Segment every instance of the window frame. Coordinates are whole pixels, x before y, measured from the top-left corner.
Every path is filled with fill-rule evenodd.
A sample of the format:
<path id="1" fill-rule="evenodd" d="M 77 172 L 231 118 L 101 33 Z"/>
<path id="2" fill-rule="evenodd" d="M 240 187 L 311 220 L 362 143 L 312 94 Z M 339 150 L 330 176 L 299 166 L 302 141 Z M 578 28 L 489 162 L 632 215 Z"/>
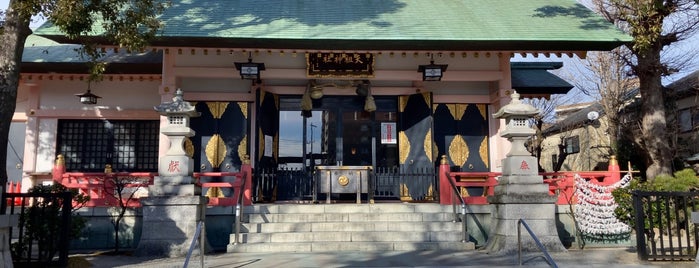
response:
<path id="1" fill-rule="evenodd" d="M 677 120 L 678 128 L 681 133 L 689 132 L 693 130 L 696 125 L 695 123 L 695 119 L 699 120 L 699 113 L 696 113 L 695 109 L 687 108 L 678 111 Z"/>
<path id="2" fill-rule="evenodd" d="M 565 151 L 566 154 L 572 154 L 579 153 L 580 151 L 580 144 L 579 137 L 580 136 L 576 135 L 575 136 L 567 137 L 564 139 Z"/>
<path id="3" fill-rule="evenodd" d="M 66 171 L 103 172 L 107 164 L 111 165 L 113 171 L 142 172 L 153 172 L 158 171 L 160 120 L 134 120 L 80 119 L 58 119 L 56 146 L 56 154 L 64 155 Z"/>

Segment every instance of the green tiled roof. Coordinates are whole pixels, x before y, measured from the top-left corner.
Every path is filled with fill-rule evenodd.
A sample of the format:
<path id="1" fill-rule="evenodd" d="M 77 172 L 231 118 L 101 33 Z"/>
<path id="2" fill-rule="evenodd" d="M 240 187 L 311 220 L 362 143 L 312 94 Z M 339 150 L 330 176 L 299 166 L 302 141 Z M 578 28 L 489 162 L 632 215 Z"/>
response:
<path id="1" fill-rule="evenodd" d="M 81 46 L 70 44 L 61 44 L 46 38 L 35 35 L 29 35 L 25 43 L 24 51 L 22 57 L 22 72 L 31 73 L 46 73 L 50 72 L 59 73 L 84 73 L 88 72 L 87 58 L 81 56 L 78 50 Z M 102 60 L 109 63 L 105 73 L 154 74 L 160 74 L 162 67 L 162 52 L 156 52 L 150 51 L 139 53 L 127 53 L 124 48 L 118 51 L 108 50 L 104 53 Z"/>
<path id="2" fill-rule="evenodd" d="M 217 1 L 171 0 L 172 5 L 161 16 L 164 26 L 160 39 L 153 45 L 172 46 L 217 46 L 271 48 L 346 49 L 442 49 L 465 50 L 517 50 L 538 49 L 561 50 L 608 50 L 632 39 L 585 7 L 572 0 L 351 0 L 257 0 Z M 39 28 L 35 33 L 61 41 L 61 33 L 48 24 Z"/>

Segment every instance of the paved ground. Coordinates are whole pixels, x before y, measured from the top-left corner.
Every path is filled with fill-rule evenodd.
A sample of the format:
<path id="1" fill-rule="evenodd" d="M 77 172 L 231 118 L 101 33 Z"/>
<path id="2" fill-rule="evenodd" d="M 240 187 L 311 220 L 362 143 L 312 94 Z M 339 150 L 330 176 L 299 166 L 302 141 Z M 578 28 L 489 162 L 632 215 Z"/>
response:
<path id="1" fill-rule="evenodd" d="M 479 251 L 461 252 L 429 251 L 392 251 L 390 252 L 348 252 L 326 253 L 233 253 L 207 254 L 204 259 L 204 267 L 215 268 L 242 267 L 246 268 L 261 267 L 280 267 L 284 268 L 305 267 L 480 267 L 518 267 L 518 257 L 516 253 L 509 255 L 494 255 Z M 647 262 L 639 261 L 636 254 L 632 249 L 624 248 L 592 248 L 583 250 L 570 250 L 566 252 L 551 254 L 552 258 L 558 267 L 603 267 L 607 268 L 626 267 L 699 267 L 693 261 L 677 262 Z M 183 267 L 186 258 L 155 258 L 124 256 L 110 256 L 102 254 L 83 254 L 72 257 L 82 257 L 94 267 L 137 267 L 160 268 Z M 526 267 L 550 267 L 541 253 L 524 253 L 522 259 Z M 201 260 L 199 255 L 192 257 L 189 261 L 188 267 L 200 267 Z"/>

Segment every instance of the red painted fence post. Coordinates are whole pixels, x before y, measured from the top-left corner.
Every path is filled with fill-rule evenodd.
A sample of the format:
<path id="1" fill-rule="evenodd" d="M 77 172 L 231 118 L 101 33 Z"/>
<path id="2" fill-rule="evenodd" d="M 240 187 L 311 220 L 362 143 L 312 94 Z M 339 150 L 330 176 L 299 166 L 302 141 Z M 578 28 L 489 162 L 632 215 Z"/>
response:
<path id="1" fill-rule="evenodd" d="M 608 168 L 609 175 L 605 177 L 604 181 L 605 185 L 610 185 L 614 183 L 618 182 L 621 180 L 621 176 L 620 169 L 616 156 L 612 155 L 610 158 Z"/>
<path id="2" fill-rule="evenodd" d="M 243 195 L 243 204 L 246 205 L 251 205 L 252 203 L 252 168 L 250 163 L 249 156 L 246 156 L 241 167 L 241 171 L 245 173 L 245 178 L 243 178 L 245 181 L 245 189 L 241 189 L 244 191 Z"/>
<path id="3" fill-rule="evenodd" d="M 440 161 L 439 170 L 439 178 L 440 188 L 439 186 L 440 193 L 439 202 L 443 205 L 447 205 L 452 204 L 453 200 L 453 192 L 449 181 L 450 179 L 448 175 L 450 168 L 448 164 L 448 160 L 446 159 L 446 155 L 443 155 Z"/>
<path id="4" fill-rule="evenodd" d="M 52 170 L 52 178 L 54 182 L 58 183 L 62 183 L 62 177 L 66 170 L 64 156 L 61 154 L 59 154 L 55 162 L 54 166 Z"/>

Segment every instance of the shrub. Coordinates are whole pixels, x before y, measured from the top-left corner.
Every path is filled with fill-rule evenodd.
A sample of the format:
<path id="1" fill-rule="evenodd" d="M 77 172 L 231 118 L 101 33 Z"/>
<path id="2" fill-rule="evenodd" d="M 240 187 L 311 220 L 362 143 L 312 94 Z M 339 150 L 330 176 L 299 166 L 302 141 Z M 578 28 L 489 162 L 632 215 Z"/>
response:
<path id="1" fill-rule="evenodd" d="M 20 259 L 28 258 L 31 251 L 32 243 L 37 247 L 38 253 L 41 261 L 51 261 L 59 249 L 59 234 L 63 201 L 59 198 L 50 198 L 42 197 L 40 198 L 34 198 L 34 202 L 21 213 L 19 221 L 20 226 L 24 226 L 24 231 L 21 235 L 22 239 L 17 242 L 12 243 L 11 248 L 13 258 Z M 72 192 L 72 201 L 77 203 L 76 208 L 80 207 L 89 200 L 89 197 L 77 193 L 77 190 L 69 190 L 61 184 L 55 184 L 50 186 L 39 185 L 29 189 L 27 193 L 40 194 L 55 194 L 67 192 Z M 86 224 L 86 220 L 73 212 L 71 210 L 71 224 L 68 239 L 74 238 L 79 234 Z"/>
<path id="2" fill-rule="evenodd" d="M 664 175 L 659 176 L 650 181 L 644 181 L 632 180 L 629 186 L 625 188 L 618 188 L 611 193 L 619 206 L 615 209 L 615 216 L 621 221 L 635 229 L 635 217 L 633 207 L 633 197 L 632 192 L 638 191 L 677 192 L 693 191 L 699 189 L 699 179 L 696 174 L 692 169 L 686 169 L 673 173 L 674 176 Z M 657 211 L 662 208 L 651 206 L 651 211 Z M 650 227 L 651 223 L 646 222 L 646 227 Z M 672 211 L 673 208 L 668 208 Z"/>

